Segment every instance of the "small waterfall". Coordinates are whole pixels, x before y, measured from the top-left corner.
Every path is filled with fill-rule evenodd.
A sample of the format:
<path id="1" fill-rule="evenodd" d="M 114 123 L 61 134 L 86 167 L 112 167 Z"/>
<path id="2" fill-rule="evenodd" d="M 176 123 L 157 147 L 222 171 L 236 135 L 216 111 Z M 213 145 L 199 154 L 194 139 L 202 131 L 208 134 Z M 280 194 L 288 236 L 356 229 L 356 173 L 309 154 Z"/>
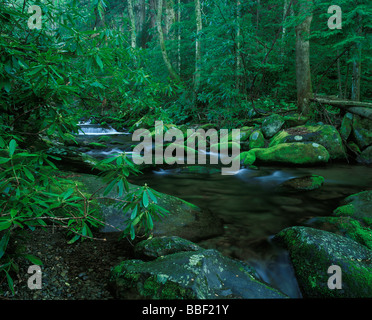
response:
<path id="1" fill-rule="evenodd" d="M 92 124 L 90 119 L 89 121 L 85 122 L 80 122 L 79 125 L 79 135 L 114 135 L 131 134 L 128 132 L 119 132 L 110 126 L 106 127 L 102 127 L 101 125 L 97 124 Z"/>

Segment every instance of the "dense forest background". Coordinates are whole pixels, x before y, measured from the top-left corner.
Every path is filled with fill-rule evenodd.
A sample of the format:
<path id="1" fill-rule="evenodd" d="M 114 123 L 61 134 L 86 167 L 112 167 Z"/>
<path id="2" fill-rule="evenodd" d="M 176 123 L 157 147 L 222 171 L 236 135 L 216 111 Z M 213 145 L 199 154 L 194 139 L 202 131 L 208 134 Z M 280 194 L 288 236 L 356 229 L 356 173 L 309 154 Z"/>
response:
<path id="1" fill-rule="evenodd" d="M 1 1 L 1 37 L 0 94 L 3 128 L 26 137 L 40 131 L 54 132 L 57 127 L 64 135 L 81 115 L 76 107 L 82 107 L 86 114 L 114 115 L 118 118 L 133 121 L 145 116 L 142 123 L 153 124 L 155 118 L 169 123 L 209 122 L 230 127 L 239 125 L 240 121 L 252 115 L 252 110 L 299 107 L 304 114 L 314 111 L 298 99 L 298 90 L 307 95 L 331 95 L 346 99 L 368 101 L 371 97 L 371 8 L 366 1 L 267 1 L 191 1 L 159 0 L 95 1 Z M 332 5 L 338 5 L 342 10 L 342 29 L 329 29 L 327 21 L 332 16 L 327 9 Z M 37 20 L 28 9 L 34 3 L 42 9 L 41 28 L 35 28 Z"/>
<path id="2" fill-rule="evenodd" d="M 293 111 L 317 120 L 330 120 L 332 112 L 339 113 L 341 109 L 317 103 L 314 98 L 324 96 L 356 102 L 372 102 L 372 21 L 372 7 L 369 0 L 257 0 L 253 1 L 233 0 L 48 0 L 44 1 L 0 0 L 0 260 L 0 270 L 5 272 L 10 288 L 13 281 L 9 271 L 17 269 L 9 239 L 20 229 L 46 227 L 50 221 L 69 231 L 73 242 L 81 237 L 94 238 L 91 229 L 101 223 L 87 210 L 94 197 L 88 197 L 60 177 L 53 156 L 46 154 L 51 142 L 55 145 L 73 141 L 80 121 L 93 119 L 101 124 L 110 123 L 115 129 L 151 128 L 156 120 L 175 125 L 210 124 L 219 128 L 239 128 L 256 115 Z M 150 229 L 153 225 L 151 216 L 159 211 L 154 193 L 146 185 L 129 197 L 127 209 L 133 209 L 129 234 L 134 238 L 134 227 L 141 218 Z M 110 190 L 117 185 L 120 195 L 128 190 L 127 177 L 135 169 L 123 155 L 116 159 L 116 167 L 110 169 L 106 181 Z M 334 13 L 328 13 L 328 7 L 338 5 L 342 11 L 341 28 L 330 28 L 328 22 Z M 34 263 L 40 263 L 36 257 L 27 256 Z"/>

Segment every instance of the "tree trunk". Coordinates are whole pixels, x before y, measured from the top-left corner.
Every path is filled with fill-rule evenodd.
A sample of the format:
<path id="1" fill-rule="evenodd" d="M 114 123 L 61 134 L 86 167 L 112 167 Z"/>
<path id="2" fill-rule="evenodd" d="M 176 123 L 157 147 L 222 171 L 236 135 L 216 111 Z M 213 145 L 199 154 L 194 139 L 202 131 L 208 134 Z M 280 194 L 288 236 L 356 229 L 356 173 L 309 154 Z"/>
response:
<path id="1" fill-rule="evenodd" d="M 177 53 L 177 60 L 178 70 L 178 74 L 181 75 L 181 25 L 180 27 L 181 21 L 181 0 L 178 0 L 177 6 L 177 13 L 178 31 L 177 29 L 178 34 Z"/>
<path id="2" fill-rule="evenodd" d="M 128 0 L 128 13 L 130 21 L 130 25 L 131 43 L 131 47 L 134 48 L 136 47 L 136 24 L 135 20 L 133 4 L 133 0 Z"/>
<path id="3" fill-rule="evenodd" d="M 361 70 L 361 44 L 359 40 L 358 41 L 355 46 L 353 52 L 353 60 L 352 81 L 352 86 L 351 99 L 354 101 L 360 101 L 360 92 Z M 359 35 L 361 35 L 361 27 L 359 27 L 357 33 Z M 360 24 L 361 19 L 360 15 L 356 15 L 359 22 Z"/>
<path id="4" fill-rule="evenodd" d="M 318 98 L 313 98 L 310 100 L 324 104 L 328 104 L 346 111 L 360 116 L 372 120 L 372 103 L 361 102 L 349 100 L 345 100 L 337 99 L 329 97 L 316 97 Z"/>
<path id="5" fill-rule="evenodd" d="M 172 0 L 166 0 L 166 14 L 165 33 L 168 39 L 172 39 L 172 36 L 170 31 L 172 26 L 175 22 L 175 18 L 174 1 Z"/>
<path id="6" fill-rule="evenodd" d="M 338 84 L 339 93 L 339 97 L 341 100 L 343 96 L 342 91 L 342 84 L 341 71 L 340 62 L 340 58 L 338 58 L 337 61 L 337 68 Z M 339 50 L 337 50 L 337 55 L 339 55 Z"/>
<path id="7" fill-rule="evenodd" d="M 241 41 L 240 37 L 241 37 L 240 23 L 241 9 L 241 5 L 240 0 L 236 0 L 236 19 L 237 23 L 236 42 L 236 89 L 238 94 L 240 93 L 241 89 L 241 70 L 242 62 L 240 48 L 241 50 Z"/>
<path id="8" fill-rule="evenodd" d="M 162 28 L 162 16 L 163 4 L 163 0 L 158 0 L 158 6 L 156 22 L 160 45 L 161 50 L 164 62 L 171 78 L 176 81 L 180 81 L 179 75 L 177 74 L 172 65 L 169 59 L 166 48 L 165 43 L 164 36 Z"/>
<path id="9" fill-rule="evenodd" d="M 303 21 L 298 25 L 296 27 L 296 74 L 297 96 L 297 105 L 300 112 L 305 115 L 309 114 L 310 104 L 310 100 L 312 97 L 311 71 L 310 66 L 310 43 L 308 38 L 310 34 L 310 29 L 312 18 L 311 0 L 304 1 L 300 0 L 295 2 L 299 4 L 299 9 L 298 16 L 302 17 Z"/>
<path id="10" fill-rule="evenodd" d="M 201 75 L 200 74 L 201 52 L 201 44 L 200 39 L 202 28 L 201 9 L 200 0 L 195 0 L 195 4 L 196 24 L 196 28 L 195 59 L 195 73 L 194 88 L 195 96 L 196 96 L 199 90 L 200 83 L 200 79 Z"/>

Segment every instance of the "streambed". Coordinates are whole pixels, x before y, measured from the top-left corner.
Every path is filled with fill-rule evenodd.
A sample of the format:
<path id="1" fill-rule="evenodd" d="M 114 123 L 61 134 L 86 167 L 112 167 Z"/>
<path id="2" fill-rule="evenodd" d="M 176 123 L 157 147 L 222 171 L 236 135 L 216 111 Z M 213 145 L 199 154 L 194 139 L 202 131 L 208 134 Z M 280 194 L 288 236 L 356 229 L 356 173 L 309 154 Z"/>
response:
<path id="1" fill-rule="evenodd" d="M 256 169 L 242 168 L 236 175 L 222 175 L 219 168 L 211 166 L 191 166 L 163 167 L 148 171 L 137 177 L 131 178 L 131 182 L 142 185 L 146 183 L 155 190 L 181 198 L 194 204 L 204 209 L 208 209 L 224 222 L 224 235 L 205 240 L 199 243 L 203 247 L 217 249 L 225 255 L 245 261 L 253 265 L 263 280 L 294 298 L 301 297 L 292 269 L 287 252 L 278 247 L 271 242 L 271 237 L 284 228 L 297 225 L 309 225 L 312 218 L 322 216 L 330 216 L 334 210 L 346 196 L 366 189 L 372 185 L 372 172 L 368 167 L 335 163 L 318 167 L 302 168 L 294 168 L 271 166 L 260 167 Z M 292 178 L 305 176 L 311 174 L 322 175 L 325 179 L 324 185 L 320 189 L 306 192 L 293 192 L 280 188 L 281 183 Z M 89 154 L 98 159 L 102 159 L 124 151 L 129 151 L 132 144 L 130 135 L 113 133 L 112 138 L 105 149 L 84 150 Z M 96 133 L 79 137 L 93 141 L 98 141 L 100 135 Z"/>

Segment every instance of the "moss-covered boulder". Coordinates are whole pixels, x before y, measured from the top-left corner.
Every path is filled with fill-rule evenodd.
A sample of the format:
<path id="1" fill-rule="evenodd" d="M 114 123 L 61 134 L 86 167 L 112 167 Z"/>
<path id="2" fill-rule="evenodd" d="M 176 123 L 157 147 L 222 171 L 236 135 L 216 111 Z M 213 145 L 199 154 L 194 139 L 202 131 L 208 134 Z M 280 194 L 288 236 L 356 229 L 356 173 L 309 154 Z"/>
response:
<path id="1" fill-rule="evenodd" d="M 261 131 L 262 130 L 256 130 L 250 135 L 249 140 L 249 147 L 250 149 L 259 148 L 263 148 L 265 145 L 265 139 Z"/>
<path id="2" fill-rule="evenodd" d="M 108 147 L 104 144 L 96 142 L 92 142 L 90 143 L 89 143 L 88 147 L 92 148 L 93 149 L 104 149 Z"/>
<path id="3" fill-rule="evenodd" d="M 367 165 L 372 165 L 372 145 L 365 149 L 358 155 L 356 159 L 358 163 L 364 164 Z"/>
<path id="4" fill-rule="evenodd" d="M 353 124 L 353 135 L 355 139 L 356 142 L 361 149 L 363 149 L 372 144 L 372 121 L 368 119 L 361 117 L 357 115 L 354 115 Z"/>
<path id="5" fill-rule="evenodd" d="M 349 113 L 346 113 L 343 118 L 342 121 L 341 126 L 339 131 L 340 133 L 341 138 L 345 140 L 346 141 L 349 137 L 352 131 L 353 127 L 353 114 Z"/>
<path id="6" fill-rule="evenodd" d="M 162 237 L 155 237 L 148 239 L 142 241 L 136 244 L 134 248 L 135 257 L 144 260 L 152 260 L 162 256 L 179 252 L 188 251 L 194 251 L 203 250 L 200 246 L 188 240 L 175 236 L 166 236 Z"/>
<path id="7" fill-rule="evenodd" d="M 264 136 L 264 137 L 268 139 L 272 137 L 281 129 L 285 122 L 282 116 L 281 116 L 277 114 L 273 114 L 269 116 L 263 121 L 261 129 Z"/>
<path id="8" fill-rule="evenodd" d="M 342 144 L 342 140 L 339 133 L 333 126 L 329 125 L 320 125 L 316 126 L 302 126 L 285 129 L 276 134 L 270 141 L 269 148 L 283 143 L 295 143 L 314 142 L 321 145 L 326 148 L 330 156 L 330 160 L 338 160 L 345 159 L 346 156 L 344 148 Z"/>
<path id="9" fill-rule="evenodd" d="M 323 184 L 325 179 L 321 176 L 317 175 L 312 174 L 314 175 L 312 175 L 290 179 L 282 183 L 280 187 L 285 188 L 292 190 L 299 191 L 309 191 L 314 190 L 320 188 Z"/>
<path id="10" fill-rule="evenodd" d="M 308 226 L 338 234 L 351 239 L 365 246 L 369 249 L 372 249 L 372 229 L 366 225 L 362 222 L 357 220 L 350 217 L 345 217 L 317 217 L 310 220 L 307 224 Z"/>
<path id="11" fill-rule="evenodd" d="M 345 198 L 343 202 L 343 205 L 339 207 L 334 210 L 333 214 L 339 216 L 349 216 L 355 219 L 360 220 L 372 226 L 372 190 L 366 190 L 368 191 L 363 191 L 359 193 L 351 195 Z"/>
<path id="12" fill-rule="evenodd" d="M 285 122 L 284 126 L 287 128 L 299 126 L 304 125 L 309 119 L 309 117 L 301 115 L 297 113 L 293 113 L 295 114 L 290 114 L 283 116 L 283 118 Z"/>
<path id="13" fill-rule="evenodd" d="M 223 234 L 223 227 L 222 222 L 218 217 L 208 210 L 203 210 L 197 206 L 180 198 L 158 192 L 157 197 L 158 205 L 169 211 L 168 215 L 162 219 L 154 220 L 154 227 L 151 233 L 155 236 L 176 236 L 184 238 L 191 241 L 198 241 Z M 131 209 L 124 214 L 118 205 L 119 202 L 113 199 L 118 198 L 117 192 L 113 189 L 107 196 L 109 198 L 103 198 L 99 200 L 99 206 L 96 208 L 100 213 L 106 224 L 100 231 L 108 233 L 124 231 L 127 225 L 127 221 L 130 217 Z M 83 182 L 90 192 L 102 197 L 104 186 L 101 177 L 87 174 L 80 174 L 76 179 Z M 128 184 L 131 192 L 139 187 L 133 184 Z"/>
<path id="14" fill-rule="evenodd" d="M 247 126 L 240 128 L 240 132 L 239 136 L 240 142 L 244 142 L 249 140 L 250 135 L 255 131 L 255 129 L 254 127 L 250 127 Z"/>
<path id="15" fill-rule="evenodd" d="M 267 148 L 261 148 L 253 149 L 244 154 L 245 158 L 244 159 L 246 165 L 255 163 L 270 164 L 300 165 L 298 166 L 306 165 L 315 165 L 327 163 L 330 157 L 328 151 L 322 146 L 316 143 L 283 143 Z"/>
<path id="16" fill-rule="evenodd" d="M 225 257 L 215 250 L 190 251 L 180 252 L 160 257 L 153 261 L 145 262 L 138 260 L 125 260 L 111 270 L 109 284 L 111 291 L 117 299 L 224 299 L 241 298 L 245 299 L 252 298 L 286 298 L 287 296 L 263 283 L 254 276 L 254 270 L 248 265 L 242 262 Z"/>
<path id="17" fill-rule="evenodd" d="M 288 249 L 295 273 L 297 279 L 302 293 L 305 298 L 329 298 L 333 297 L 344 298 L 372 298 L 372 251 L 355 241 L 340 235 L 329 232 L 308 227 L 291 227 L 283 230 L 274 237 L 274 240 L 282 244 Z M 330 289 L 328 285 L 328 281 L 332 274 L 328 274 L 329 267 L 335 265 L 341 267 L 341 289 Z"/>

